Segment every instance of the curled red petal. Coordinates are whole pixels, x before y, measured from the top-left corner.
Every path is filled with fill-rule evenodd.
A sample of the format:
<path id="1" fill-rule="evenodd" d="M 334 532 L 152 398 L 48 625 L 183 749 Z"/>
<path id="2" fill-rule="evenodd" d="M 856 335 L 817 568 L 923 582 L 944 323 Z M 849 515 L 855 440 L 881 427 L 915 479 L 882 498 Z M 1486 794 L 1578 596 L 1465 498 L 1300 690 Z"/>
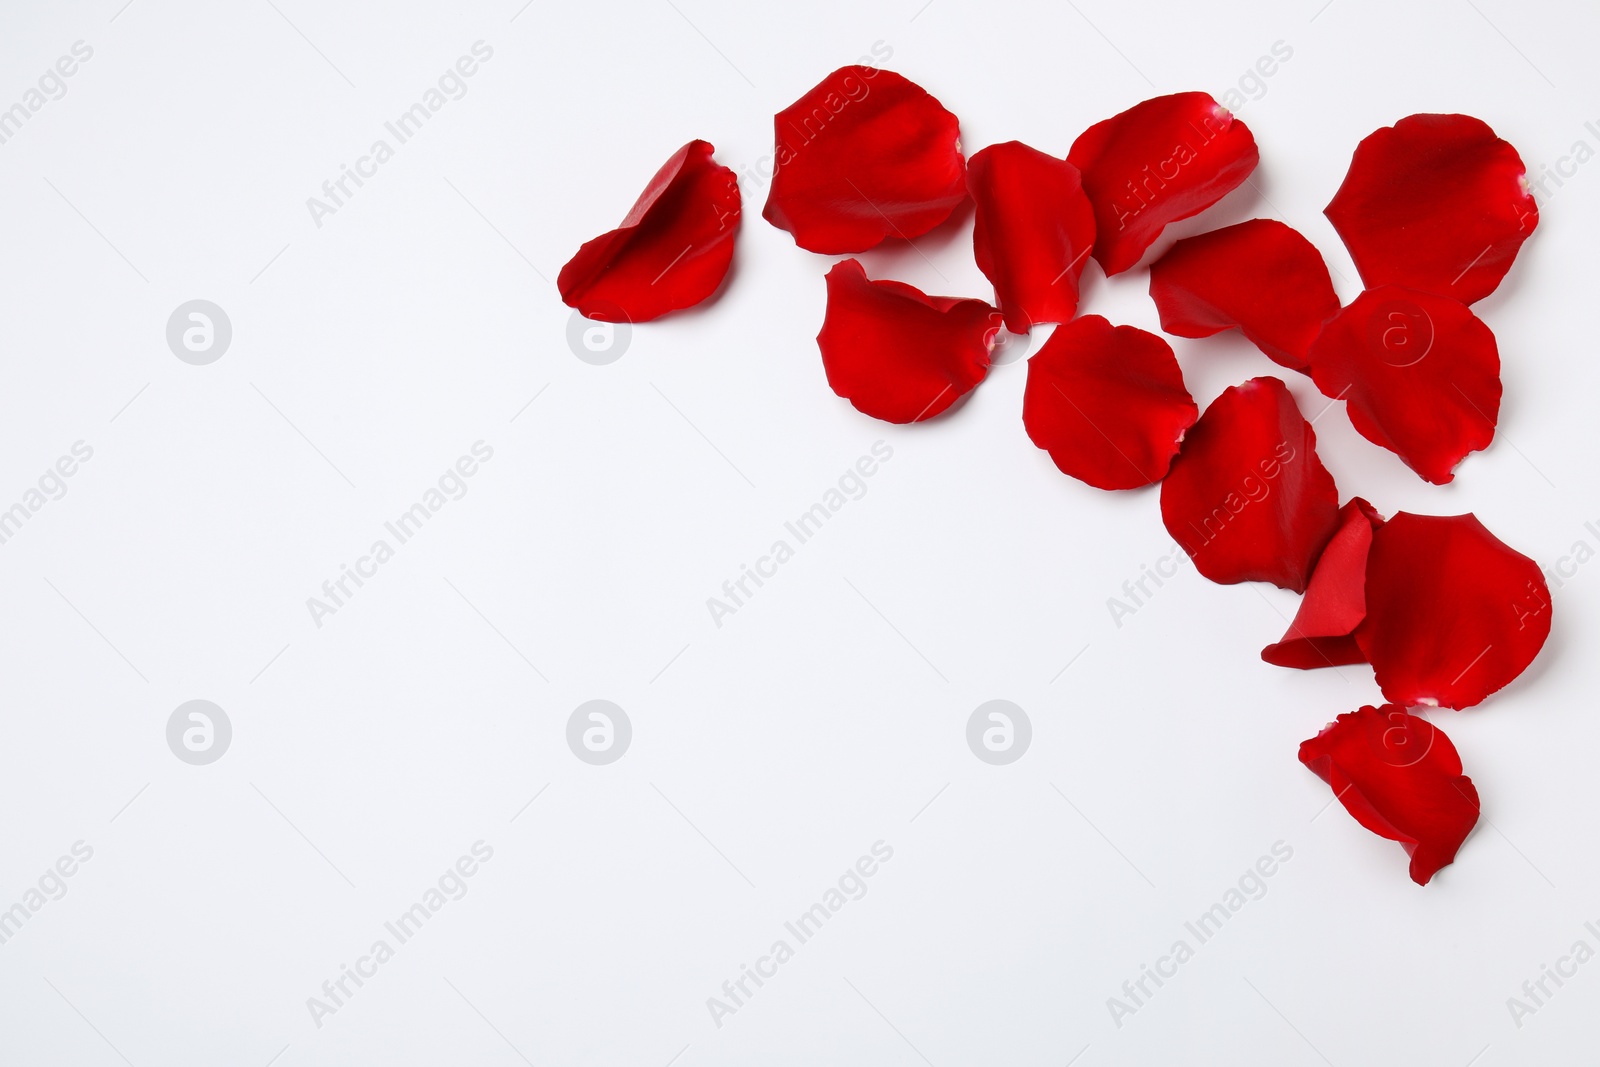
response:
<path id="1" fill-rule="evenodd" d="M 1551 629 L 1551 605 L 1548 587 L 1537 563 L 1501 542 L 1472 515 L 1430 516 L 1400 512 L 1374 532 L 1367 567 L 1365 618 L 1354 634 L 1387 700 L 1409 706 L 1426 705 L 1460 709 L 1476 705 L 1520 675 L 1539 653 Z"/>
<path id="2" fill-rule="evenodd" d="M 849 258 L 836 264 L 827 275 L 827 308 L 824 322 L 817 339 L 830 387 L 864 414 L 893 423 L 919 422 L 942 413 L 984 379 L 990 367 L 990 355 L 999 326 L 998 311 L 982 300 L 928 296 L 911 286 L 893 280 L 869 280 L 859 262 Z"/>
<path id="3" fill-rule="evenodd" d="M 1410 877 L 1419 884 L 1426 884 L 1438 870 L 1451 863 L 1479 817 L 1479 797 L 1471 779 L 1463 775 L 1459 754 L 1443 731 L 1397 704 L 1370 706 L 1340 716 L 1315 737 L 1300 744 L 1299 760 L 1330 785 L 1339 801 L 1367 830 L 1402 844 L 1410 858 Z"/>
<path id="4" fill-rule="evenodd" d="M 1113 326 L 1101 316 L 1089 315 L 1061 325 L 1029 361 L 1022 420 L 1032 442 L 1048 452 L 1062 472 L 1105 490 L 1138 488 L 1164 478 L 1188 428 L 1193 425 L 1199 412 L 1185 385 L 1172 349 L 1161 337 L 1130 326 Z"/>
<path id="5" fill-rule="evenodd" d="M 731 262 L 742 207 L 735 172 L 714 162 L 712 144 L 696 139 L 677 151 L 655 175 L 619 227 L 584 244 L 559 273 L 557 283 L 563 301 L 591 319 L 616 322 L 644 322 L 703 301 L 721 285 Z"/>
<path id="6" fill-rule="evenodd" d="M 1526 181 L 1526 167 L 1515 149 L 1478 118 L 1454 114 L 1418 114 L 1373 132 L 1358 145 L 1344 182 L 1324 212 L 1345 243 L 1367 287 L 1393 284 L 1443 294 L 1470 305 L 1499 286 L 1522 244 L 1538 224 L 1538 209 Z"/>
<path id="7" fill-rule="evenodd" d="M 1374 530 L 1384 521 L 1368 502 L 1358 497 L 1347 503 L 1339 512 L 1339 526 L 1319 557 L 1297 614 L 1283 638 L 1262 650 L 1261 658 L 1268 663 L 1289 668 L 1306 669 L 1362 663 L 1367 659 L 1352 635 L 1365 616 L 1366 567 Z"/>
<path id="8" fill-rule="evenodd" d="M 1160 313 L 1162 330 L 1181 337 L 1201 338 L 1235 327 L 1270 358 L 1289 369 L 1305 370 L 1308 349 L 1326 319 L 1339 312 L 1340 304 L 1321 253 L 1297 231 L 1277 220 L 1255 219 L 1178 241 L 1151 266 L 1150 293 Z"/>
<path id="9" fill-rule="evenodd" d="M 775 118 L 775 168 L 763 216 L 776 227 L 789 231 L 800 248 L 827 254 L 855 253 L 871 248 L 888 237 L 915 238 L 943 222 L 967 195 L 957 118 L 922 88 L 897 73 L 866 66 L 847 66 L 835 71 Z"/>
<path id="10" fill-rule="evenodd" d="M 1243 182 L 1259 162 L 1257 147 L 1249 129 L 1205 92 L 1188 92 L 1149 99 L 1086 130 L 1073 144 L 1066 158 L 1082 172 L 1085 191 L 1094 207 L 1097 232 L 1094 255 L 1109 276 L 1132 267 L 1168 224 L 1201 212 Z"/>
<path id="11" fill-rule="evenodd" d="M 1338 525 L 1337 488 L 1316 452 L 1315 435 L 1282 382 L 1275 377 L 1258 377 L 1223 391 L 1188 432 L 1180 452 L 1162 485 L 1161 510 L 1166 529 L 1191 557 L 1198 571 L 1215 582 L 1226 584 L 1259 580 L 1304 593 L 1317 558 Z"/>
<path id="12" fill-rule="evenodd" d="M 968 163 L 968 185 L 976 207 L 973 239 L 976 263 L 995 288 L 996 300 L 1009 331 L 1026 334 L 1034 323 L 1068 323 L 1076 313 L 1081 272 L 1094 243 L 1095 219 L 1076 166 L 1015 141 L 990 146 L 974 154 Z"/>
<path id="13" fill-rule="evenodd" d="M 1493 440 L 1501 397 L 1500 362 L 1493 332 L 1463 304 L 1449 297 L 1391 286 L 1368 290 L 1326 323 L 1310 351 L 1310 374 L 1326 396 L 1346 399 L 1351 423 L 1367 439 L 1393 452 L 1422 477 L 1438 485 L 1452 481 L 1454 469 L 1468 453 L 1485 448 Z"/>

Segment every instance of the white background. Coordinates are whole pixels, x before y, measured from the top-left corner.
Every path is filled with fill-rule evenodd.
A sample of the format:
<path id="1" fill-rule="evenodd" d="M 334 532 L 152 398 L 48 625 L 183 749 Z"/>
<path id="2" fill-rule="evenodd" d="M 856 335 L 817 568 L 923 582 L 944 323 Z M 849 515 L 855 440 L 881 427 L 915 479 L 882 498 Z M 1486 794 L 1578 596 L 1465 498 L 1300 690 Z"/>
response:
<path id="1" fill-rule="evenodd" d="M 1262 215 L 1285 218 L 1324 250 L 1343 299 L 1358 293 L 1354 269 L 1322 214 L 1360 137 L 1413 111 L 1462 111 L 1485 118 L 1537 172 L 1600 136 L 1595 10 L 1574 2 L 1138 4 L 944 0 L 761 5 L 722 0 L 317 4 L 299 0 L 7 3 L 0 27 L 0 106 L 10 106 L 79 39 L 95 54 L 0 152 L 0 508 L 14 503 L 79 439 L 95 455 L 0 551 L 3 666 L 1 909 L 81 839 L 95 854 L 0 952 L 0 1062 L 19 1065 L 676 1064 L 1548 1064 L 1592 1061 L 1600 963 L 1590 963 L 1519 1029 L 1505 1003 L 1599 921 L 1594 707 L 1600 566 L 1559 588 L 1551 643 L 1524 678 L 1477 710 L 1438 714 L 1483 795 L 1485 819 L 1432 886 L 1412 885 L 1401 848 L 1361 830 L 1296 758 L 1297 744 L 1339 713 L 1378 699 L 1368 668 L 1289 672 L 1258 661 L 1296 601 L 1278 589 L 1212 586 L 1188 568 L 1119 629 L 1105 602 L 1168 550 L 1155 491 L 1107 495 L 1062 477 L 1021 430 L 1022 363 L 1001 366 L 951 417 L 908 429 L 868 421 L 828 391 L 815 347 L 827 264 L 760 220 L 763 184 L 751 180 L 731 283 L 709 306 L 636 329 L 623 359 L 597 367 L 574 358 L 552 278 L 581 242 L 616 224 L 660 162 L 695 136 L 740 170 L 771 152 L 772 113 L 875 44 L 961 118 L 967 151 L 1013 137 L 1061 155 L 1085 126 L 1159 92 L 1231 89 L 1280 40 L 1293 52 L 1239 112 L 1262 147 L 1256 180 L 1170 237 Z M 1501 288 L 1476 308 L 1500 338 L 1506 393 L 1499 438 L 1446 488 L 1429 487 L 1331 411 L 1315 425 L 1340 488 L 1390 511 L 1475 512 L 1508 543 L 1553 566 L 1600 516 L 1594 441 L 1597 163 L 1545 196 L 1541 226 Z M 839 515 L 719 630 L 704 605 L 880 438 L 895 455 Z M 319 629 L 305 605 L 479 439 L 495 454 L 428 526 Z M 1136 1014 L 1114 1027 L 1106 1002 L 1280 840 L 1294 859 Z M 854 900 L 720 1028 L 706 1004 L 879 839 L 895 852 Z M 314 1024 L 307 1002 L 480 838 L 494 858 L 338 1012 Z M 320 228 L 305 205 L 479 39 L 494 58 Z M 965 213 L 923 240 L 866 255 L 868 271 L 950 295 L 986 296 Z M 982 764 L 964 742 L 968 715 L 993 697 L 1016 701 L 1032 719 L 1033 747 L 1010 767 Z M 1274 366 L 1237 337 L 1173 342 L 1197 400 Z M 233 346 L 209 367 L 180 363 L 163 336 L 172 309 L 201 297 L 232 318 Z M 633 745 L 616 764 L 589 767 L 564 742 L 570 712 L 597 697 L 627 709 Z M 166 747 L 168 715 L 197 697 L 225 708 L 235 737 L 218 763 L 190 767 Z M 1084 309 L 1155 330 L 1143 269 L 1108 282 L 1089 266 Z M 1307 379 L 1288 375 L 1308 417 L 1325 408 Z"/>

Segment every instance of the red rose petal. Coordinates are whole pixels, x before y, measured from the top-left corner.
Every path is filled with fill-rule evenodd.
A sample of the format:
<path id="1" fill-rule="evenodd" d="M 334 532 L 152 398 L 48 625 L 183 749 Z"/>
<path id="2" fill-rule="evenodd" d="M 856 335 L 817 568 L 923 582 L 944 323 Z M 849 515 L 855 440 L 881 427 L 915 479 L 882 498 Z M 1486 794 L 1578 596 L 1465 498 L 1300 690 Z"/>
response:
<path id="1" fill-rule="evenodd" d="M 1340 304 L 1321 254 L 1301 234 L 1283 223 L 1268 219 L 1255 219 L 1179 241 L 1151 266 L 1150 291 L 1160 314 L 1162 330 L 1181 337 L 1202 338 L 1235 327 L 1274 361 L 1293 370 L 1305 370 L 1307 350 L 1326 319 L 1339 312 Z"/>
<path id="2" fill-rule="evenodd" d="M 830 387 L 864 414 L 894 423 L 922 422 L 945 411 L 986 377 L 999 320 L 998 311 L 982 300 L 928 296 L 911 286 L 892 280 L 869 281 L 859 261 L 848 259 L 837 263 L 826 276 L 828 298 L 825 320 L 817 339 Z"/>
<path id="3" fill-rule="evenodd" d="M 1325 325 L 1310 351 L 1310 374 L 1326 396 L 1347 399 L 1350 421 L 1365 438 L 1395 453 L 1422 477 L 1439 485 L 1452 481 L 1454 469 L 1468 453 L 1485 448 L 1493 439 L 1501 396 L 1500 365 L 1496 342 L 1491 330 L 1464 305 L 1451 298 L 1395 286 L 1368 290 Z"/>
<path id="4" fill-rule="evenodd" d="M 791 233 L 799 247 L 824 254 L 860 253 L 889 237 L 915 238 L 943 222 L 967 195 L 957 118 L 923 89 L 895 72 L 864 66 L 847 66 L 835 71 L 775 118 L 776 164 L 763 216 L 774 225 Z"/>
<path id="5" fill-rule="evenodd" d="M 1162 487 L 1161 508 L 1165 527 L 1190 556 L 1200 574 L 1224 584 L 1259 580 L 1304 593 L 1318 556 L 1338 525 L 1337 488 L 1315 451 L 1315 435 L 1281 380 L 1260 376 L 1222 392 L 1189 431 Z"/>
<path id="6" fill-rule="evenodd" d="M 584 244 L 559 273 L 557 283 L 563 301 L 591 319 L 616 322 L 644 322 L 703 301 L 721 285 L 731 261 L 742 206 L 734 172 L 712 160 L 713 145 L 696 139 L 677 151 L 655 175 L 619 227 Z"/>
<path id="7" fill-rule="evenodd" d="M 1506 274 L 1520 247 L 1538 224 L 1538 210 L 1525 179 L 1526 168 L 1516 150 L 1482 121 L 1465 115 L 1422 114 L 1409 116 L 1366 137 L 1356 149 L 1346 179 L 1324 212 L 1346 245 L 1367 287 L 1394 284 L 1446 295 L 1469 305 L 1492 292 Z"/>
<path id="8" fill-rule="evenodd" d="M 1189 92 L 1149 99 L 1086 130 L 1073 144 L 1066 158 L 1082 172 L 1084 187 L 1094 207 L 1097 231 L 1094 255 L 1109 276 L 1132 267 L 1168 224 L 1198 214 L 1243 182 L 1258 163 L 1258 150 L 1249 129 L 1204 92 Z"/>
<path id="9" fill-rule="evenodd" d="M 1363 826 L 1382 837 L 1400 842 L 1410 857 L 1410 877 L 1419 884 L 1426 884 L 1437 871 L 1450 864 L 1479 817 L 1479 797 L 1471 779 L 1463 775 L 1459 754 L 1443 731 L 1395 703 L 1378 708 L 1369 706 L 1341 715 L 1316 737 L 1301 743 L 1298 759 L 1330 785 L 1339 801 Z"/>
<path id="10" fill-rule="evenodd" d="M 1550 593 L 1537 563 L 1496 539 L 1473 515 L 1429 516 L 1400 512 L 1374 533 L 1367 568 L 1365 617 L 1354 637 L 1374 669 L 1385 699 L 1408 706 L 1426 705 L 1461 709 L 1475 705 L 1519 676 L 1540 652 L 1551 627 Z"/>
<path id="11" fill-rule="evenodd" d="M 1160 337 L 1130 326 L 1114 327 L 1101 316 L 1089 315 L 1059 326 L 1029 362 L 1022 418 L 1030 439 L 1050 455 L 1062 472 L 1105 490 L 1131 489 L 1163 479 L 1188 429 L 1199 415 L 1170 346 Z"/>
<path id="12" fill-rule="evenodd" d="M 1297 615 L 1280 641 L 1263 649 L 1260 657 L 1268 663 L 1289 668 L 1306 669 L 1362 663 L 1367 659 L 1352 635 L 1366 615 L 1365 592 L 1367 562 L 1374 529 L 1384 522 L 1368 502 L 1358 497 L 1347 503 L 1339 513 L 1339 527 L 1324 549 L 1316 565 Z"/>
<path id="13" fill-rule="evenodd" d="M 1094 214 L 1075 166 L 1015 141 L 990 146 L 976 153 L 968 163 L 968 185 L 976 206 L 973 241 L 977 265 L 994 286 L 998 305 L 1011 332 L 1028 333 L 1034 323 L 1065 323 L 1075 316 L 1079 295 L 1079 278 L 1094 241 Z"/>

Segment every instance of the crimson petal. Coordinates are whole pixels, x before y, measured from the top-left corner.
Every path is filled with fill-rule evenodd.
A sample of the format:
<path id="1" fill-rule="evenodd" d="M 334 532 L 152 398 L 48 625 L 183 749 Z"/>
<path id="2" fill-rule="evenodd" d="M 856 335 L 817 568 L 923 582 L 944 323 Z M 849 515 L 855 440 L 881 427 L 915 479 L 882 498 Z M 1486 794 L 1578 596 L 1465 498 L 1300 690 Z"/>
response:
<path id="1" fill-rule="evenodd" d="M 871 248 L 888 237 L 915 238 L 943 222 L 967 196 L 957 118 L 922 88 L 897 73 L 864 66 L 847 66 L 835 71 L 775 118 L 775 168 L 763 216 L 776 227 L 789 231 L 800 248 L 827 254 L 855 253 Z"/>
<path id="2" fill-rule="evenodd" d="M 1419 113 L 1372 133 L 1357 146 L 1344 182 L 1324 212 L 1345 243 L 1367 287 L 1392 284 L 1439 293 L 1470 304 L 1493 292 L 1507 272 L 1521 245 L 1538 224 L 1538 209 L 1526 181 L 1526 167 L 1515 149 L 1480 120 L 1464 115 Z"/>
<path id="3" fill-rule="evenodd" d="M 1178 241 L 1151 267 L 1150 292 L 1160 314 L 1162 330 L 1181 337 L 1202 338 L 1235 327 L 1274 361 L 1292 370 L 1305 370 L 1307 351 L 1324 321 L 1339 311 L 1340 305 L 1321 253 L 1297 231 L 1277 220 L 1255 219 Z"/>
<path id="4" fill-rule="evenodd" d="M 1188 92 L 1149 99 L 1086 130 L 1073 144 L 1066 158 L 1083 173 L 1083 184 L 1095 211 L 1097 234 L 1094 255 L 1109 276 L 1133 267 L 1168 224 L 1200 213 L 1244 181 L 1258 163 L 1258 151 L 1251 132 L 1207 93 Z"/>
<path id="5" fill-rule="evenodd" d="M 1464 708 L 1476 705 L 1520 675 L 1539 653 L 1551 629 L 1551 607 L 1548 587 L 1537 563 L 1501 542 L 1472 515 L 1428 516 L 1400 512 L 1374 533 L 1367 566 L 1365 618 L 1353 636 L 1373 667 L 1385 699 L 1402 704 Z"/>
<path id="6" fill-rule="evenodd" d="M 1373 532 L 1384 521 L 1368 502 L 1358 497 L 1347 503 L 1339 512 L 1339 527 L 1320 555 L 1298 612 L 1282 639 L 1262 650 L 1261 658 L 1268 663 L 1289 668 L 1306 669 L 1362 663 L 1367 659 L 1352 635 L 1366 615 L 1365 590 L 1367 563 Z"/>
<path id="7" fill-rule="evenodd" d="M 982 300 L 928 296 L 911 286 L 893 280 L 869 280 L 859 262 L 849 258 L 836 264 L 827 275 L 827 310 L 817 339 L 830 387 L 864 414 L 894 423 L 918 422 L 939 415 L 983 380 L 988 371 L 999 319 L 998 311 Z"/>
<path id="8" fill-rule="evenodd" d="M 1342 714 L 1316 737 L 1301 743 L 1298 759 L 1331 786 L 1338 800 L 1367 830 L 1402 844 L 1410 858 L 1410 877 L 1419 884 L 1426 884 L 1438 870 L 1451 863 L 1479 817 L 1479 797 L 1471 779 L 1463 775 L 1459 754 L 1443 731 L 1395 703 L 1381 707 L 1365 706 L 1355 712 Z"/>
<path id="9" fill-rule="evenodd" d="M 1059 323 L 1072 320 L 1078 306 L 1080 274 L 1094 243 L 1094 212 L 1082 188 L 1082 178 L 1075 166 L 1013 140 L 981 149 L 968 161 L 968 185 L 976 206 L 973 241 L 977 265 L 994 286 L 997 302 L 1010 332 L 1027 333 L 1036 322 Z"/>
<path id="10" fill-rule="evenodd" d="M 1452 481 L 1454 469 L 1468 453 L 1485 448 L 1493 440 L 1502 392 L 1498 350 L 1492 331 L 1463 304 L 1449 297 L 1391 286 L 1368 290 L 1326 324 L 1310 350 L 1310 372 L 1319 389 L 1328 397 L 1347 399 L 1350 422 L 1368 440 L 1395 453 L 1423 478 L 1438 485 Z"/>
<path id="11" fill-rule="evenodd" d="M 1113 327 L 1105 318 L 1092 314 L 1059 326 L 1029 362 L 1022 420 L 1031 440 L 1047 452 L 1064 473 L 1104 490 L 1130 489 L 1153 483 L 1165 476 L 1186 432 L 1199 415 L 1170 346 L 1158 336 L 1130 326 Z"/>
<path id="12" fill-rule="evenodd" d="M 1223 391 L 1189 431 L 1162 487 L 1161 510 L 1165 526 L 1205 577 L 1222 584 L 1259 580 L 1304 593 L 1317 558 L 1338 525 L 1338 504 L 1336 484 L 1316 453 L 1315 435 L 1282 382 L 1275 377 L 1259 377 Z"/>
<path id="13" fill-rule="evenodd" d="M 655 175 L 619 227 L 584 244 L 559 273 L 557 283 L 563 301 L 590 319 L 617 322 L 642 322 L 700 303 L 719 288 L 731 263 L 742 204 L 733 170 L 713 162 L 713 145 L 696 139 L 677 151 Z"/>

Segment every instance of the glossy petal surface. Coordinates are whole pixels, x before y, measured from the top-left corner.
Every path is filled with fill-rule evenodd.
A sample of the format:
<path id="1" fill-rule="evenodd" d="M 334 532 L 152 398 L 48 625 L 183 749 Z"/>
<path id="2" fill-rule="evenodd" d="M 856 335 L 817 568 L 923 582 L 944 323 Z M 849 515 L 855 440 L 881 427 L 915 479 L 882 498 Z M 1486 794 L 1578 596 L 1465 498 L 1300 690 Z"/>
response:
<path id="1" fill-rule="evenodd" d="M 1094 214 L 1074 165 L 1014 141 L 990 146 L 975 154 L 968 163 L 968 184 L 976 207 L 973 240 L 976 263 L 995 288 L 996 300 L 1010 332 L 1027 333 L 1033 324 L 1070 322 L 1079 304 L 1079 279 L 1094 242 Z"/>
<path id="2" fill-rule="evenodd" d="M 1060 326 L 1029 361 L 1023 409 L 1023 424 L 1034 443 L 1047 451 L 1061 471 L 1103 490 L 1130 489 L 1158 481 L 1166 474 L 1185 434 L 1199 414 L 1170 347 L 1162 338 L 1130 326 L 1114 327 L 1101 316 L 1086 316 Z"/>
<path id="3" fill-rule="evenodd" d="M 1277 220 L 1255 219 L 1179 241 L 1151 266 L 1150 293 L 1160 313 L 1162 330 L 1181 337 L 1201 338 L 1235 327 L 1274 361 L 1290 369 L 1305 370 L 1308 349 L 1326 320 L 1339 311 L 1340 304 L 1321 254 L 1298 232 Z"/>
<path id="4" fill-rule="evenodd" d="M 1350 420 L 1363 437 L 1396 454 L 1423 478 L 1438 485 L 1452 481 L 1456 467 L 1468 453 L 1485 448 L 1493 440 L 1501 398 L 1500 363 L 1496 341 L 1490 329 L 1464 305 L 1451 298 L 1415 290 L 1385 287 L 1366 291 L 1325 325 L 1310 350 L 1310 374 L 1324 395 L 1347 401 Z"/>
<path id="5" fill-rule="evenodd" d="M 891 237 L 914 239 L 939 224 L 966 198 L 965 164 L 960 150 L 958 120 L 925 90 L 895 72 L 857 65 L 838 69 L 775 118 L 775 169 L 763 215 L 773 225 L 790 232 L 801 249 L 836 255 L 864 251 Z"/>
<path id="6" fill-rule="evenodd" d="M 1498 287 L 1522 244 L 1538 224 L 1539 214 L 1525 178 L 1526 168 L 1516 150 L 1479 119 L 1457 114 L 1418 114 L 1372 133 L 1358 145 L 1345 180 L 1324 212 L 1340 234 L 1368 288 L 1391 284 L 1438 293 L 1470 305 Z"/>
<path id="7" fill-rule="evenodd" d="M 1338 524 L 1337 488 L 1316 453 L 1315 436 L 1284 384 L 1274 377 L 1260 377 L 1223 391 L 1190 430 L 1162 486 L 1161 511 L 1167 529 L 1206 577 L 1223 584 L 1259 580 L 1304 593 L 1316 561 Z"/>
<path id="8" fill-rule="evenodd" d="M 1428 705 L 1460 709 L 1476 705 L 1520 675 L 1538 655 L 1551 629 L 1550 590 L 1537 563 L 1496 539 L 1473 515 L 1433 516 L 1400 512 L 1374 533 L 1368 562 L 1365 617 L 1354 636 L 1373 668 L 1385 699 L 1408 706 Z"/>
<path id="9" fill-rule="evenodd" d="M 1394 703 L 1379 708 L 1368 706 L 1342 716 L 1300 747 L 1299 760 L 1330 785 L 1342 805 L 1369 831 L 1402 844 L 1411 860 L 1410 877 L 1419 884 L 1426 884 L 1439 869 L 1451 863 L 1479 817 L 1479 797 L 1471 779 L 1463 775 L 1459 754 L 1442 730 Z"/>
<path id="10" fill-rule="evenodd" d="M 1366 615 L 1365 600 L 1366 567 L 1374 529 L 1384 522 L 1370 504 L 1358 497 L 1346 504 L 1339 513 L 1339 526 L 1320 556 L 1299 609 L 1287 632 L 1278 642 L 1262 650 L 1262 660 L 1275 665 L 1299 669 L 1310 669 L 1367 662 L 1352 634 Z"/>
<path id="11" fill-rule="evenodd" d="M 615 322 L 644 322 L 702 302 L 720 287 L 731 262 L 742 207 L 735 173 L 712 160 L 713 146 L 699 139 L 684 146 L 658 171 L 619 227 L 584 244 L 559 273 L 557 283 L 563 301 L 591 319 Z"/>
<path id="12" fill-rule="evenodd" d="M 998 324 L 998 311 L 982 300 L 928 296 L 911 286 L 896 281 L 868 279 L 859 261 L 849 259 L 836 264 L 827 276 L 827 311 L 817 339 L 830 387 L 864 414 L 893 423 L 922 422 L 946 410 L 986 377 Z"/>
<path id="13" fill-rule="evenodd" d="M 1198 214 L 1243 182 L 1258 163 L 1258 151 L 1251 132 L 1207 93 L 1189 92 L 1149 99 L 1088 129 L 1074 142 L 1066 158 L 1082 172 L 1084 187 L 1095 210 L 1097 235 L 1094 256 L 1109 276 L 1134 266 L 1168 224 Z"/>

